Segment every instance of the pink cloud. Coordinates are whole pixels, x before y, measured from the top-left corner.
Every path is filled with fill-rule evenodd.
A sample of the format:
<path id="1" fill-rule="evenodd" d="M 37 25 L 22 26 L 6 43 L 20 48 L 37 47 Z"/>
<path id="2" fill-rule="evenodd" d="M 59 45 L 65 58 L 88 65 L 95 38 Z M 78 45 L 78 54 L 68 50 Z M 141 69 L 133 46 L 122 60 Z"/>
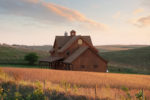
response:
<path id="1" fill-rule="evenodd" d="M 92 26 L 97 27 L 101 29 L 106 29 L 108 26 L 104 24 L 100 23 L 97 22 L 88 18 L 79 12 L 75 10 L 70 9 L 65 7 L 56 5 L 51 3 L 47 3 L 43 2 L 42 4 L 53 12 L 60 16 L 65 17 L 67 20 L 72 21 L 76 21 L 88 24 Z"/>
<path id="2" fill-rule="evenodd" d="M 139 14 L 140 13 L 144 12 L 144 9 L 143 8 L 139 8 L 133 11 L 134 16 L 135 15 Z"/>
<path id="3" fill-rule="evenodd" d="M 77 23 L 80 25 L 82 25 L 99 29 L 103 30 L 107 29 L 108 26 L 104 24 L 93 20 L 88 18 L 83 14 L 75 10 L 70 9 L 62 6 L 51 3 L 43 2 L 45 1 L 33 0 L 1 0 L 0 3 L 0 8 L 4 9 L 5 13 L 10 14 L 14 14 L 18 16 L 18 15 L 30 17 L 34 19 L 36 19 L 48 23 L 46 22 L 58 23 L 62 22 L 64 23 L 68 23 L 72 24 Z"/>
<path id="4" fill-rule="evenodd" d="M 150 26 L 150 16 L 145 16 L 147 17 L 142 17 L 138 19 L 134 22 L 134 26 L 135 25 L 139 27 L 143 27 Z"/>

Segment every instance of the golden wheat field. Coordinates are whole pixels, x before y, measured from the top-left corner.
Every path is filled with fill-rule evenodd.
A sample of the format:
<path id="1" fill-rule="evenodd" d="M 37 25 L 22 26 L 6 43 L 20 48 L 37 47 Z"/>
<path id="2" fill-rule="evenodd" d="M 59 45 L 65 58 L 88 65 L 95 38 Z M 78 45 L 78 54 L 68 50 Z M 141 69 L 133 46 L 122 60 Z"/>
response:
<path id="1" fill-rule="evenodd" d="M 129 90 L 131 94 L 133 100 L 136 99 L 134 95 L 141 89 L 144 89 L 144 93 L 147 98 L 149 98 L 148 100 L 150 100 L 150 77 L 149 75 L 142 75 L 128 74 L 124 74 L 106 73 L 86 72 L 74 71 L 65 71 L 57 70 L 43 69 L 25 68 L 12 68 L 7 67 L 3 68 L 0 68 L 9 75 L 12 76 L 17 76 L 19 80 L 29 81 L 33 82 L 34 81 L 43 81 L 45 80 L 52 88 L 52 86 L 58 88 L 58 85 L 56 84 L 60 84 L 64 82 L 74 85 L 74 84 L 78 86 L 78 92 L 77 94 L 83 95 L 87 95 L 93 97 L 95 96 L 95 88 L 96 86 L 97 95 L 101 98 L 111 98 L 112 100 L 116 100 L 122 96 L 126 95 L 125 94 L 121 89 L 123 87 L 127 87 Z M 61 90 L 61 86 L 60 89 L 58 90 Z"/>

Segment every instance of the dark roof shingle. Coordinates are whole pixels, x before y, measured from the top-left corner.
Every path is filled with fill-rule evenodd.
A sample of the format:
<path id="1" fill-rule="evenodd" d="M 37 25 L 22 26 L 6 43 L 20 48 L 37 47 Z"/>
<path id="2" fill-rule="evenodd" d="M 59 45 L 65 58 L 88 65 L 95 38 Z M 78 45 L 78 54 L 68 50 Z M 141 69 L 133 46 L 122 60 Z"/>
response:
<path id="1" fill-rule="evenodd" d="M 49 56 L 49 57 L 41 59 L 38 61 L 47 62 L 52 62 L 62 59 L 62 57 L 55 57 Z"/>
<path id="2" fill-rule="evenodd" d="M 83 46 L 78 49 L 71 55 L 66 59 L 63 61 L 66 63 L 70 63 L 76 59 L 78 57 L 89 48 L 87 46 Z"/>
<path id="3" fill-rule="evenodd" d="M 82 36 L 78 35 L 80 36 L 56 36 L 56 39 L 55 40 L 57 43 L 58 48 L 60 48 L 59 52 L 61 52 L 68 47 L 77 39 L 80 37 L 82 38 L 91 45 L 93 45 L 91 40 L 90 36 Z"/>

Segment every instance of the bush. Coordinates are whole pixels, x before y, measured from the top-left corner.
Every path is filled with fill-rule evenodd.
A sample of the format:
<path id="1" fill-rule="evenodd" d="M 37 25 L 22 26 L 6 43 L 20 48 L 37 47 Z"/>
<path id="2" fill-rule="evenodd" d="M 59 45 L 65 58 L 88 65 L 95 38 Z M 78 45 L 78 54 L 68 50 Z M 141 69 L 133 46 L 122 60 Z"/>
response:
<path id="1" fill-rule="evenodd" d="M 32 65 L 35 64 L 36 61 L 37 63 L 38 57 L 36 53 L 30 53 L 28 54 L 23 58 L 27 61 L 28 61 L 28 63 Z"/>
<path id="2" fill-rule="evenodd" d="M 30 96 L 30 93 L 27 98 L 27 100 L 46 100 L 46 95 L 45 97 L 44 92 L 41 85 L 39 84 L 41 83 L 37 83 L 37 89 L 33 91 L 33 92 Z"/>

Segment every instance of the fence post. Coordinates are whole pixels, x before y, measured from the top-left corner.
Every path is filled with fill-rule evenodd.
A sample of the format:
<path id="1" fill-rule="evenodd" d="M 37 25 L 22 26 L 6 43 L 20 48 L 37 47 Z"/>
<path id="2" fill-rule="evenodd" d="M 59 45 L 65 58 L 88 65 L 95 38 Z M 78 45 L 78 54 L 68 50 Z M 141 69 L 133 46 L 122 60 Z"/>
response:
<path id="1" fill-rule="evenodd" d="M 144 100 L 144 89 L 142 87 L 142 100 Z"/>
<path id="2" fill-rule="evenodd" d="M 6 78 L 6 73 L 4 73 L 5 77 L 5 83 L 7 81 Z"/>
<path id="3" fill-rule="evenodd" d="M 97 100 L 97 83 L 95 86 L 95 100 Z"/>
<path id="4" fill-rule="evenodd" d="M 44 93 L 45 93 L 46 81 L 44 79 L 43 84 L 44 85 L 43 88 Z"/>

